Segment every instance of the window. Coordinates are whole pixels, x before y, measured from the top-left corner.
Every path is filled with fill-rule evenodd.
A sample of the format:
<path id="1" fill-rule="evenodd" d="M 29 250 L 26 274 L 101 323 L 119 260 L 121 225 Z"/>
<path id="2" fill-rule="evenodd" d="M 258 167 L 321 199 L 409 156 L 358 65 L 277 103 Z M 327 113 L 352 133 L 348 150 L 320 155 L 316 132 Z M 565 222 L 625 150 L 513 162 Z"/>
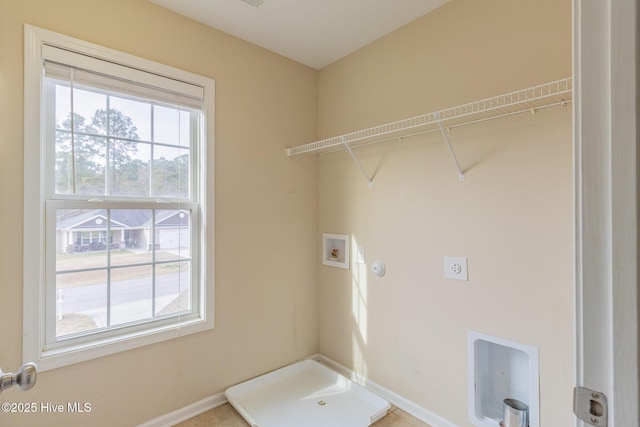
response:
<path id="1" fill-rule="evenodd" d="M 50 369 L 213 327 L 213 284 L 206 281 L 206 224 L 208 219 L 205 196 L 207 153 L 213 146 L 213 80 L 33 27 L 25 26 L 25 358 L 38 361 L 40 369 Z"/>

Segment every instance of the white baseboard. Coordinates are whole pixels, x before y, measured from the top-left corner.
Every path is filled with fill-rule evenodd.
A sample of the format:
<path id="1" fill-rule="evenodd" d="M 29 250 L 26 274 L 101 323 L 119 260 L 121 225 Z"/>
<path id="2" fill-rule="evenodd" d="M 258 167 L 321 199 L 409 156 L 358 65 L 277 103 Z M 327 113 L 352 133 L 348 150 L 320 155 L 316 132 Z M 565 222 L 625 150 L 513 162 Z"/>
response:
<path id="1" fill-rule="evenodd" d="M 187 420 L 224 404 L 228 402 L 223 392 L 208 397 L 189 405 L 158 417 L 139 425 L 138 427 L 171 427 L 179 423 Z"/>
<path id="2" fill-rule="evenodd" d="M 392 404 L 410 415 L 434 427 L 460 427 L 453 423 L 431 412 L 411 401 L 355 372 L 336 362 L 322 355 L 318 355 L 316 360 L 322 363 L 344 376 L 361 385 L 374 393 L 387 400 Z"/>
<path id="3" fill-rule="evenodd" d="M 431 412 L 411 401 L 332 360 L 320 354 L 316 354 L 306 358 L 316 360 L 344 376 L 361 385 L 381 397 L 387 400 L 393 405 L 406 412 L 410 415 L 434 427 L 460 427 L 455 424 Z M 179 423 L 222 405 L 228 402 L 223 392 L 221 392 L 179 409 L 141 424 L 137 427 L 171 427 Z"/>

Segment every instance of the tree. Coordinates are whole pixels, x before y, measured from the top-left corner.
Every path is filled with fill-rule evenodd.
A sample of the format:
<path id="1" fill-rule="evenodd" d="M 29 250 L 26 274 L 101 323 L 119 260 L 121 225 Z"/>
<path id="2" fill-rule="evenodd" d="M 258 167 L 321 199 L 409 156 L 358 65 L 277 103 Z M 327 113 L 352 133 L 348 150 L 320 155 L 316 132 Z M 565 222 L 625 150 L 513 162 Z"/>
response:
<path id="1" fill-rule="evenodd" d="M 105 195 L 138 196 L 187 197 L 189 189 L 190 154 L 186 153 L 169 158 L 161 157 L 152 160 L 138 155 L 139 144 L 149 145 L 141 142 L 132 119 L 117 109 L 97 109 L 89 123 L 85 117 L 75 113 L 71 114 L 61 123 L 56 123 L 55 150 L 56 193 L 71 193 L 98 196 Z M 149 187 L 152 178 L 153 190 Z M 108 189 L 105 183 L 109 182 Z"/>
<path id="2" fill-rule="evenodd" d="M 99 109 L 95 113 L 92 119 L 92 126 L 98 133 L 108 135 L 110 144 L 109 149 L 109 194 L 116 195 L 129 195 L 131 190 L 135 190 L 133 194 L 138 194 L 141 189 L 138 187 L 133 187 L 132 184 L 139 184 L 136 173 L 132 174 L 132 156 L 138 152 L 138 143 L 135 141 L 140 139 L 137 133 L 137 128 L 133 123 L 132 119 L 116 109 Z M 125 175 L 136 176 L 134 182 L 126 179 Z M 135 163 L 140 167 L 140 161 Z M 125 174 L 125 169 L 128 169 L 128 174 Z"/>
<path id="3" fill-rule="evenodd" d="M 95 194 L 104 191 L 105 173 L 105 156 L 106 142 L 105 138 L 92 136 L 95 132 L 85 123 L 86 119 L 77 113 L 73 113 L 73 122 L 71 114 L 61 124 L 56 132 L 56 191 L 63 193 L 74 193 L 74 175 L 75 177 L 75 194 Z M 72 123 L 74 129 L 71 133 Z"/>
<path id="4" fill-rule="evenodd" d="M 153 186 L 154 194 L 167 197 L 187 197 L 189 188 L 189 154 L 182 154 L 170 160 L 163 157 L 154 160 L 153 165 Z"/>
<path id="5" fill-rule="evenodd" d="M 75 184 L 75 194 L 105 195 L 105 179 L 107 140 L 109 140 L 109 194 L 126 194 L 127 186 L 136 188 L 136 194 L 140 193 L 139 171 L 132 170 L 132 163 L 136 168 L 145 166 L 142 161 L 133 162 L 132 155 L 137 154 L 139 136 L 131 118 L 116 109 L 97 109 L 89 123 L 86 122 L 86 118 L 76 113 L 71 114 L 61 123 L 56 125 L 56 191 L 63 193 L 73 193 Z M 136 177 L 134 184 L 126 181 L 123 176 Z M 128 170 L 126 174 L 122 173 L 126 167 Z"/>

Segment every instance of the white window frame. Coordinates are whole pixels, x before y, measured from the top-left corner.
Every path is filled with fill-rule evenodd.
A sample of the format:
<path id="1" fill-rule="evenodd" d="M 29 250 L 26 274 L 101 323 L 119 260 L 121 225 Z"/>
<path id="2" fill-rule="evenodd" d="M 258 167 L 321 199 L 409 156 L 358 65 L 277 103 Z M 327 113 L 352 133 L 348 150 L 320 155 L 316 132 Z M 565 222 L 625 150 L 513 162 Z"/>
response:
<path id="1" fill-rule="evenodd" d="M 214 122 L 214 83 L 212 79 L 29 25 L 25 25 L 24 78 L 24 190 L 23 335 L 23 352 L 25 360 L 36 362 L 41 372 L 214 328 L 214 274 L 206 271 L 213 269 L 213 239 L 206 237 L 213 234 L 213 199 L 206 188 L 213 187 Z M 192 163 L 192 176 L 197 177 L 198 220 L 192 232 L 198 248 L 193 257 L 192 266 L 195 271 L 192 291 L 200 294 L 193 315 L 176 317 L 171 321 L 151 321 L 120 333 L 116 330 L 102 336 L 65 346 L 46 346 L 47 322 L 45 316 L 47 300 L 47 262 L 51 263 L 55 256 L 54 245 L 46 240 L 45 225 L 47 218 L 45 203 L 49 183 L 45 182 L 47 167 L 45 163 L 47 153 L 44 141 L 43 127 L 45 116 L 43 112 L 43 46 L 53 46 L 145 72 L 202 87 L 204 91 L 203 114 L 204 118 L 202 142 L 194 155 L 198 160 Z M 155 208 L 162 209 L 165 205 L 159 203 Z"/>

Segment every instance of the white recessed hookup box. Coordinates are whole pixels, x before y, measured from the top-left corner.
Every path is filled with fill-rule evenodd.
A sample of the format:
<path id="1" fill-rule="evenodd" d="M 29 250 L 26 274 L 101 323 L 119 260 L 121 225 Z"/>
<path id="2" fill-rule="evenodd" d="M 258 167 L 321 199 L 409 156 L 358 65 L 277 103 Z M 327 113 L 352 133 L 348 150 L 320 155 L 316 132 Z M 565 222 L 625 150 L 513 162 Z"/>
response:
<path id="1" fill-rule="evenodd" d="M 502 420 L 504 399 L 515 399 L 527 405 L 528 409 L 529 427 L 540 427 L 539 410 L 539 372 L 538 349 L 532 346 L 468 330 L 468 413 L 471 424 L 478 427 L 499 427 Z"/>
<path id="2" fill-rule="evenodd" d="M 346 269 L 349 269 L 349 262 L 350 258 L 349 254 L 350 248 L 349 241 L 350 235 L 345 235 L 337 234 L 323 233 L 323 246 L 322 261 L 324 265 Z"/>

